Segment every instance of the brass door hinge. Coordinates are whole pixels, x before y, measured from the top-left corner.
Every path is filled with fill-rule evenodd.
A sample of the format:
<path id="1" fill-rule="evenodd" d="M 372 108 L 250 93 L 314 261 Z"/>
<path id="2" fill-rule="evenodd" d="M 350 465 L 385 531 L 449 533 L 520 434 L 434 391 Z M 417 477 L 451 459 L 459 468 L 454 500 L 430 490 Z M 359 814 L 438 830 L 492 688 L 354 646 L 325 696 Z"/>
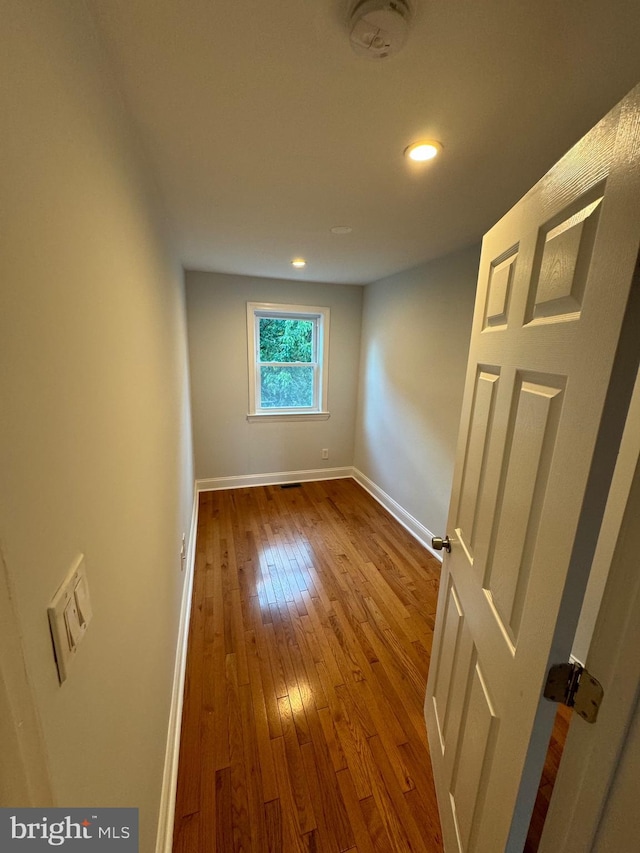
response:
<path id="1" fill-rule="evenodd" d="M 577 663 L 563 663 L 552 666 L 549 671 L 543 694 L 548 700 L 561 703 L 575 710 L 586 722 L 595 723 L 604 694 L 602 686 L 584 667 Z"/>

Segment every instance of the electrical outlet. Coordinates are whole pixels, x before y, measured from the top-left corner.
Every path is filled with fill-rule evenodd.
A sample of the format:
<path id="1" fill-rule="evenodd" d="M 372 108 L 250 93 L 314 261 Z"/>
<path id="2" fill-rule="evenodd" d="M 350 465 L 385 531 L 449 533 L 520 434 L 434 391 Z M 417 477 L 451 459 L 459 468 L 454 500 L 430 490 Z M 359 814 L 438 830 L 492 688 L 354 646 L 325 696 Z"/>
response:
<path id="1" fill-rule="evenodd" d="M 329 450 L 326 448 L 321 450 L 321 458 L 324 460 L 328 460 L 329 456 Z"/>

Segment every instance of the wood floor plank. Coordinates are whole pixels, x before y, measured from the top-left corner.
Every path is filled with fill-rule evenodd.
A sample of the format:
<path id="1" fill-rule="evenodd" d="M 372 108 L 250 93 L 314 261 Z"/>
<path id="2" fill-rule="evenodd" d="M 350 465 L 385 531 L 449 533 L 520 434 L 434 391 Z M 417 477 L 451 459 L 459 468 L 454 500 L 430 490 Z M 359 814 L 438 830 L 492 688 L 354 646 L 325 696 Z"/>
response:
<path id="1" fill-rule="evenodd" d="M 410 615 L 406 604 L 395 596 L 393 592 L 393 588 L 388 581 L 388 574 L 383 573 L 374 563 L 367 563 L 367 586 L 371 589 L 373 599 L 379 602 L 378 607 L 387 609 L 390 613 L 389 622 L 398 624 L 402 624 L 406 618 Z"/>
<path id="2" fill-rule="evenodd" d="M 303 593 L 303 599 L 307 608 L 307 618 L 312 628 L 319 657 L 323 664 L 328 678 L 324 680 L 333 686 L 344 683 L 344 677 L 338 664 L 328 637 L 325 632 L 325 628 L 319 612 L 326 613 L 320 599 L 312 599 L 307 593 Z M 327 683 L 322 683 L 326 692 Z"/>
<path id="3" fill-rule="evenodd" d="M 411 644 L 413 651 L 413 657 L 417 667 L 425 683 L 427 681 L 431 657 L 425 646 L 421 640 L 414 640 Z"/>
<path id="4" fill-rule="evenodd" d="M 298 741 L 290 697 L 286 696 L 278 700 L 282 726 L 284 747 L 289 785 L 296 811 L 295 816 L 302 835 L 316 828 L 317 824 L 306 778 L 300 745 Z M 280 795 L 282 799 L 282 789 Z"/>
<path id="5" fill-rule="evenodd" d="M 214 766 L 217 771 L 229 766 L 228 706 L 227 684 L 225 674 L 225 661 L 227 650 L 225 636 L 225 612 L 222 605 L 223 595 L 223 551 L 224 545 L 220 538 L 216 536 L 217 550 L 212 557 L 214 570 L 212 603 L 213 607 L 213 640 L 211 644 L 211 666 L 206 675 L 205 693 L 206 707 L 213 707 L 215 727 L 218 734 L 214 746 Z M 213 687 L 213 696 L 209 700 L 211 689 Z M 219 509 L 214 521 L 219 518 Z M 219 502 L 221 497 L 217 496 Z"/>
<path id="6" fill-rule="evenodd" d="M 273 741 L 273 750 L 280 795 L 282 836 L 283 853 L 307 853 L 306 844 L 302 837 L 298 820 L 298 807 L 291 786 L 286 751 L 283 738 L 278 738 Z"/>
<path id="7" fill-rule="evenodd" d="M 245 636 L 248 664 L 256 746 L 259 754 L 259 766 L 262 783 L 264 802 L 277 798 L 278 794 L 271 745 L 269 721 L 268 716 L 255 636 L 253 632 L 247 632 Z"/>
<path id="8" fill-rule="evenodd" d="M 216 818 L 216 772 L 214 758 L 214 747 L 216 736 L 215 722 L 213 712 L 203 710 L 201 722 L 200 785 L 199 818 L 203 828 L 201 843 L 199 850 L 215 851 Z"/>
<path id="9" fill-rule="evenodd" d="M 329 817 L 323 795 L 323 791 L 318 778 L 316 758 L 311 741 L 301 745 L 301 750 L 305 772 L 306 781 L 318 814 L 317 821 L 317 837 L 318 849 L 328 853 L 341 853 L 342 849 L 339 845 L 334 832 L 334 826 Z"/>
<path id="10" fill-rule="evenodd" d="M 288 695 L 288 686 L 287 673 L 285 669 L 287 662 L 286 658 L 283 658 L 282 651 L 278 643 L 276 629 L 272 621 L 264 626 L 264 632 L 272 674 L 275 696 L 279 699 Z M 274 613 L 278 619 L 278 612 L 274 605 L 270 605 L 270 609 L 273 620 Z"/>
<path id="11" fill-rule="evenodd" d="M 318 712 L 314 707 L 308 707 L 307 712 L 311 737 L 311 745 L 305 744 L 301 747 L 307 773 L 311 772 L 310 768 L 312 762 L 314 774 L 317 778 L 317 786 L 313 778 L 310 783 L 310 790 L 315 806 L 314 810 L 319 823 L 325 822 L 340 851 L 347 849 L 355 842 L 347 813 L 336 784 L 336 776 L 330 752 Z"/>
<path id="12" fill-rule="evenodd" d="M 265 820 L 267 845 L 266 849 L 267 853 L 283 853 L 282 828 L 282 819 L 280 802 L 279 798 L 268 802 L 264 806 L 264 814 Z"/>
<path id="13" fill-rule="evenodd" d="M 422 713 L 422 705 L 419 710 L 415 706 L 415 701 L 412 690 L 410 694 L 405 694 L 402 688 L 398 689 L 395 682 L 391 679 L 381 662 L 372 664 L 375 676 L 375 685 L 371 687 L 375 692 L 380 689 L 390 702 L 408 740 L 427 747 L 427 738 Z"/>
<path id="14" fill-rule="evenodd" d="M 353 681 L 362 681 L 370 675 L 370 661 L 378 658 L 370 644 L 362 628 L 363 623 L 356 618 L 350 602 L 343 605 L 339 599 L 333 603 L 333 612 L 329 618 L 330 625 L 343 653 L 343 657 L 347 659 L 350 664 L 348 673 Z"/>
<path id="15" fill-rule="evenodd" d="M 336 693 L 328 694 L 329 708 L 339 743 L 347 765 L 350 770 L 359 799 L 363 799 L 371 796 L 370 772 L 368 765 L 370 758 L 365 734 L 351 718 Z"/>
<path id="16" fill-rule="evenodd" d="M 334 719 L 331 709 L 328 708 L 318 709 L 318 717 L 320 721 L 324 736 L 334 768 L 335 772 L 337 772 L 348 767 L 347 761 L 336 730 Z"/>
<path id="17" fill-rule="evenodd" d="M 393 703 L 393 696 L 382 692 L 378 687 L 375 665 L 378 661 L 372 661 L 372 678 L 351 686 L 351 689 L 357 690 L 362 696 L 362 701 L 366 703 L 376 723 L 377 732 L 386 731 L 396 745 L 406 742 L 408 736 L 396 713 L 396 707 Z"/>
<path id="18" fill-rule="evenodd" d="M 544 767 L 524 848 L 524 853 L 535 853 L 537 852 L 550 802 L 572 715 L 572 711 L 560 703 L 557 710 L 554 726 L 549 744 Z"/>
<path id="19" fill-rule="evenodd" d="M 368 682 L 362 682 L 348 686 L 351 693 L 358 695 L 358 703 L 360 707 L 367 708 L 374 727 L 375 732 L 380 738 L 390 758 L 393 769 L 402 791 L 406 792 L 412 790 L 415 786 L 410 772 L 401 753 L 398 749 L 398 745 L 407 741 L 407 737 L 402 730 L 390 705 L 384 701 L 384 697 L 375 697 L 371 691 Z"/>
<path id="20" fill-rule="evenodd" d="M 174 830 L 174 836 L 173 849 L 174 853 L 191 853 L 195 850 L 200 850 L 200 839 L 199 828 L 200 814 L 197 812 L 176 819 Z"/>
<path id="21" fill-rule="evenodd" d="M 439 833 L 439 821 L 434 821 L 432 816 L 437 815 L 437 802 L 435 788 L 430 766 L 429 752 L 427 748 L 408 741 L 407 743 L 399 745 L 398 749 L 420 795 L 416 799 L 425 815 L 425 819 L 434 830 L 434 838 Z"/>
<path id="22" fill-rule="evenodd" d="M 260 624 L 255 630 L 255 638 L 264 700 L 266 709 L 269 731 L 273 739 L 282 735 L 280 720 L 277 704 L 278 692 L 276 688 L 271 665 L 271 655 L 269 649 L 269 642 L 271 638 L 266 629 L 273 626 Z"/>
<path id="23" fill-rule="evenodd" d="M 361 697 L 356 691 L 356 685 L 364 682 L 360 681 L 342 685 L 335 688 L 335 693 L 345 710 L 345 714 L 358 728 L 367 739 L 377 734 L 377 728 L 372 718 L 370 710 L 366 703 L 360 701 Z"/>
<path id="24" fill-rule="evenodd" d="M 420 791 L 417 788 L 412 791 L 407 792 L 403 795 L 406 803 L 407 808 L 412 817 L 413 832 L 418 832 L 421 839 L 428 839 L 428 846 L 419 849 L 424 849 L 425 853 L 440 853 L 444 850 L 439 822 L 435 825 L 428 810 L 425 809 L 423 798 Z"/>
<path id="25" fill-rule="evenodd" d="M 241 603 L 241 594 L 239 589 L 233 589 L 231 592 L 231 607 L 233 627 L 233 633 L 236 640 L 235 644 L 237 661 L 238 675 L 238 685 L 245 685 L 249 683 L 247 656 L 244 638 L 244 621 Z"/>
<path id="26" fill-rule="evenodd" d="M 301 618 L 297 618 L 293 623 L 297 643 L 290 649 L 291 659 L 297 674 L 298 684 L 302 690 L 304 686 L 311 694 L 316 708 L 327 707 L 328 703 L 321 680 L 316 667 L 316 661 L 309 646 L 305 629 Z"/>
<path id="27" fill-rule="evenodd" d="M 257 741 L 257 728 L 254 716 L 250 685 L 241 685 L 238 690 L 240 703 L 241 724 L 244 747 L 244 766 L 247 789 L 247 797 L 249 817 L 249 831 L 254 851 L 264 851 L 267 845 L 264 806 L 265 797 L 263 783 L 263 769 Z M 269 752 L 269 759 L 273 758 Z"/>
<path id="28" fill-rule="evenodd" d="M 412 605 L 407 606 L 410 615 L 407 620 L 406 634 L 413 640 L 417 639 L 422 642 L 429 651 L 431 650 L 435 625 L 435 615 L 436 601 L 433 603 L 434 613 L 428 613 Z M 427 602 L 424 607 L 431 606 Z"/>
<path id="29" fill-rule="evenodd" d="M 338 784 L 358 850 L 362 853 L 376 853 L 376 844 L 372 836 L 372 826 L 365 821 L 361 803 L 358 798 L 355 789 L 349 770 L 345 768 L 336 774 Z"/>
<path id="30" fill-rule="evenodd" d="M 394 848 L 384 826 L 383 821 L 373 796 L 360 801 L 360 806 L 376 853 L 394 853 Z"/>
<path id="31" fill-rule="evenodd" d="M 225 660 L 229 702 L 229 749 L 231 780 L 231 805 L 232 831 L 234 842 L 234 850 L 252 850 L 252 839 L 249 812 L 249 784 L 246 771 L 245 739 L 242 727 L 237 671 L 236 654 L 228 654 Z"/>
<path id="32" fill-rule="evenodd" d="M 390 649 L 387 644 L 389 639 L 372 628 L 370 623 L 363 623 L 363 628 L 369 641 L 378 655 L 378 663 L 371 666 L 384 668 L 390 681 L 394 684 L 398 693 L 408 704 L 407 709 L 411 716 L 415 718 L 418 725 L 422 725 L 423 721 L 422 706 L 424 699 L 424 690 L 421 685 L 419 673 L 416 674 L 415 667 L 403 657 L 397 657 L 397 649 Z"/>
<path id="33" fill-rule="evenodd" d="M 233 850 L 234 845 L 233 836 L 234 836 L 231 799 L 231 771 L 230 766 L 216 771 L 216 817 L 215 834 L 217 851 Z M 208 833 L 208 829 L 203 827 L 202 832 Z"/>
<path id="34" fill-rule="evenodd" d="M 375 737 L 366 742 L 370 760 L 367 765 L 373 798 L 375 803 L 392 850 L 396 853 L 422 853 L 423 847 L 414 848 L 410 840 L 411 830 L 405 815 L 398 808 L 399 801 L 395 803 L 393 793 L 398 790 L 394 779 L 391 778 L 391 773 L 385 775 L 383 767 L 379 763 L 379 758 L 384 752 L 379 746 L 379 739 Z M 398 797 L 403 798 L 401 792 Z"/>
<path id="35" fill-rule="evenodd" d="M 393 805 L 395 814 L 409 843 L 409 848 L 418 853 L 438 853 L 437 838 L 434 833 L 424 833 L 423 830 L 426 826 L 426 822 L 421 817 L 419 825 L 415 820 L 414 815 L 407 803 L 404 793 L 398 785 L 386 751 L 379 738 L 370 738 L 369 744 L 381 776 L 384 782 L 384 789 Z"/>

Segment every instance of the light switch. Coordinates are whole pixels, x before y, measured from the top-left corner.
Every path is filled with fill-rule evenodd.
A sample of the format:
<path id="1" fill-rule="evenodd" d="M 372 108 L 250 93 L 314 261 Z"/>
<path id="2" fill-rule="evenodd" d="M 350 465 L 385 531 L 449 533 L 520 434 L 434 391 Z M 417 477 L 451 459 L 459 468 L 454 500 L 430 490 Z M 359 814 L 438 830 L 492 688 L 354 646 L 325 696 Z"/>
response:
<path id="1" fill-rule="evenodd" d="M 75 603 L 75 599 L 73 596 L 65 606 L 64 613 L 64 620 L 69 649 L 74 650 L 78 643 L 82 632 Z"/>
<path id="2" fill-rule="evenodd" d="M 75 586 L 74 595 L 78 616 L 78 620 L 81 626 L 86 627 L 93 616 L 89 594 L 88 585 L 86 575 L 81 574 Z"/>
<path id="3" fill-rule="evenodd" d="M 55 594 L 48 609 L 48 615 L 59 679 L 61 683 L 67 678 L 69 665 L 77 652 L 93 614 L 91 605 L 83 555 L 78 555 L 65 579 Z"/>

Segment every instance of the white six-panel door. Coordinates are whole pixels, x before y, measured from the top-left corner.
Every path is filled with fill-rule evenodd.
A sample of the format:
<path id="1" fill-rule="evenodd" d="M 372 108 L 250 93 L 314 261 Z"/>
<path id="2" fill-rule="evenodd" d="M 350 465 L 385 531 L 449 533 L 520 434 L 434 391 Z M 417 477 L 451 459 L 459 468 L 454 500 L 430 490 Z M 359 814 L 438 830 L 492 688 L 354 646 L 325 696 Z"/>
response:
<path id="1" fill-rule="evenodd" d="M 640 90 L 635 90 L 566 156 L 484 238 L 448 528 L 453 550 L 445 556 L 425 711 L 446 851 L 521 852 L 554 712 L 553 706 L 540 698 L 549 662 L 567 661 L 615 454 L 602 438 L 617 441 L 624 422 L 627 376 L 615 359 L 638 254 L 640 231 L 639 130 Z M 617 394 L 615 407 L 604 403 L 613 392 Z"/>

